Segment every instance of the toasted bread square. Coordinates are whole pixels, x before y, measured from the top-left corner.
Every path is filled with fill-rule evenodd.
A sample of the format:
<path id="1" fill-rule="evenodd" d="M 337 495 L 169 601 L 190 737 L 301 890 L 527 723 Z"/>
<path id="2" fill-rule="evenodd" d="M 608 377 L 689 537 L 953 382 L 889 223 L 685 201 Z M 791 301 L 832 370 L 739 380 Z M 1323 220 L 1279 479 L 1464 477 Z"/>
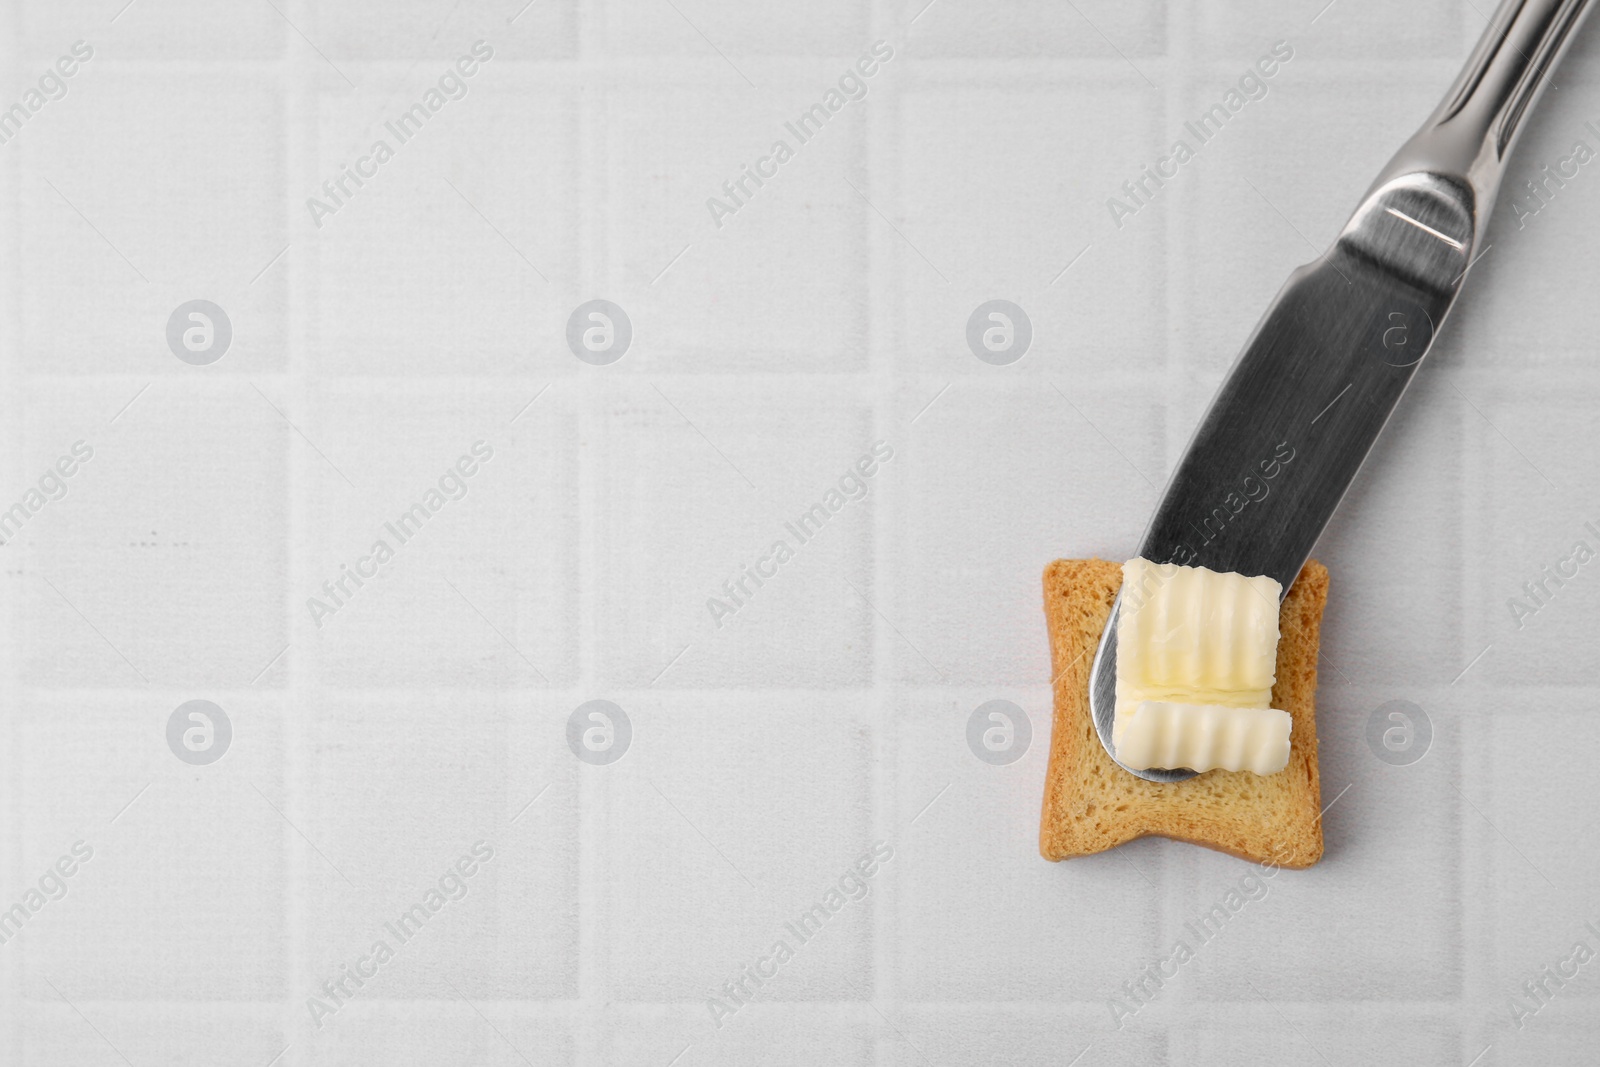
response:
<path id="1" fill-rule="evenodd" d="M 1055 561 L 1044 572 L 1045 607 L 1052 655 L 1054 714 L 1039 843 L 1044 858 L 1058 860 L 1100 852 L 1144 836 L 1161 836 L 1201 845 L 1254 861 L 1300 870 L 1319 861 L 1323 852 L 1315 708 L 1320 627 L 1329 585 L 1328 570 L 1315 560 L 1306 563 L 1280 608 L 1280 636 L 1271 706 L 1292 715 L 1291 748 L 1286 768 L 1272 775 L 1214 770 L 1178 783 L 1149 782 L 1122 769 L 1108 756 L 1096 733 L 1089 705 L 1088 682 L 1094 655 L 1122 580 L 1121 563 L 1091 559 Z"/>

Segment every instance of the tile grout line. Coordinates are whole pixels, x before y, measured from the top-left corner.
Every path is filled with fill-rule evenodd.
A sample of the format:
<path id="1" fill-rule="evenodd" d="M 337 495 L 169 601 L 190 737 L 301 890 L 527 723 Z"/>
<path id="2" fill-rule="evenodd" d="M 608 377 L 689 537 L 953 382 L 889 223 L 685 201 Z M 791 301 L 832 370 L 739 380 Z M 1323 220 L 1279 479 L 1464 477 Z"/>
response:
<path id="1" fill-rule="evenodd" d="M 618 823 L 618 774 L 628 757 L 619 763 L 598 768 L 579 763 L 574 772 L 578 788 L 578 943 L 576 992 L 582 1018 L 571 1035 L 574 1062 L 581 1067 L 600 1067 L 607 1061 L 605 1033 L 609 1028 L 610 957 L 606 954 L 608 883 L 613 861 L 606 846 Z M 593 449 L 577 449 L 575 476 L 579 515 L 577 605 L 579 632 L 587 637 L 578 650 L 578 686 L 581 701 L 597 697 L 602 683 L 599 556 L 596 546 L 602 524 L 601 474 L 609 457 L 606 410 L 611 384 L 606 369 L 585 367 L 577 378 L 578 396 L 575 401 L 581 441 L 594 442 Z M 573 236 L 577 269 L 590 292 L 572 298 L 609 297 L 611 284 L 621 280 L 610 276 L 606 226 L 595 221 L 605 218 L 613 178 L 605 169 L 608 145 L 604 133 L 611 117 L 613 88 L 600 88 L 577 108 L 582 119 L 571 130 L 578 144 L 574 156 L 597 178 L 580 186 L 580 211 Z M 603 32 L 607 5 L 577 5 L 575 54 L 586 61 Z M 638 707 L 624 708 L 638 723 Z M 631 759 L 636 764 L 642 753 L 634 752 Z M 557 292 L 566 289 L 557 278 Z"/>
<path id="2" fill-rule="evenodd" d="M 1162 346 L 1166 370 L 1166 392 L 1162 399 L 1167 431 L 1161 450 L 1165 468 L 1155 475 L 1158 484 L 1164 482 L 1166 473 L 1174 468 L 1179 457 L 1171 451 L 1188 440 L 1188 431 L 1173 424 L 1182 407 L 1174 402 L 1182 391 L 1186 362 L 1181 355 L 1193 350 L 1177 339 L 1171 323 L 1186 320 L 1177 304 L 1187 305 L 1191 295 L 1185 284 L 1189 276 L 1183 255 L 1182 205 L 1192 200 L 1190 183 L 1178 183 L 1169 202 L 1161 205 L 1163 226 L 1161 253 L 1164 259 L 1164 277 Z M 1168 4 L 1165 31 L 1164 91 L 1157 145 L 1181 122 L 1185 89 L 1193 75 L 1189 42 L 1197 17 L 1191 4 Z M 1158 879 L 1158 924 L 1152 958 L 1157 958 L 1169 942 L 1167 932 L 1177 930 L 1180 922 L 1179 880 L 1169 876 L 1173 859 L 1165 849 L 1150 872 Z M 1187 1010 L 1190 1001 L 1181 984 L 1172 993 L 1178 1011 Z M 1128 545 L 1130 553 L 1136 548 L 1136 542 Z"/>
<path id="3" fill-rule="evenodd" d="M 1453 1012 L 1459 1017 L 1468 1004 L 1475 979 L 1487 981 L 1488 970 L 1475 956 L 1475 947 L 1467 935 L 1471 924 L 1468 914 L 1469 898 L 1459 881 L 1468 861 L 1469 852 L 1476 851 L 1480 857 L 1493 857 L 1490 848 L 1471 850 L 1467 847 L 1467 835 L 1474 830 L 1487 837 L 1482 826 L 1469 827 L 1459 792 L 1452 790 L 1457 794 L 1450 799 L 1450 811 L 1454 818 L 1453 843 L 1458 883 L 1456 887 L 1458 905 L 1454 917 L 1456 942 L 1460 947 L 1461 979 L 1452 1001 Z M 1466 495 L 1462 490 L 1468 486 L 1477 487 L 1478 481 L 1466 477 L 1466 464 L 1472 461 L 1466 448 L 1458 447 L 1455 454 L 1459 459 L 1455 475 L 1458 480 L 1455 534 L 1458 539 L 1457 552 L 1463 552 L 1475 536 L 1465 511 Z M 1457 16 L 1461 34 L 1460 48 L 1461 62 L 1465 61 L 1481 31 L 1469 3 L 1458 6 Z M 1482 568 L 1462 566 L 1456 592 L 1463 607 L 1471 602 L 1468 587 Z M 1458 718 L 1455 723 L 1456 773 L 1460 774 L 1469 756 L 1462 734 L 1467 724 Z M 1460 445 L 1466 445 L 1467 421 L 1459 410 L 1452 408 L 1452 435 Z M 1474 1024 L 1462 1023 L 1458 1040 L 1476 1048 L 1477 1040 Z M 1467 639 L 1464 628 L 1456 636 L 1460 662 L 1465 662 Z M 1465 1063 L 1475 1054 L 1463 1046 L 1461 1062 Z M 1479 447 L 1475 459 L 1480 463 L 1486 462 L 1485 452 Z"/>
<path id="4" fill-rule="evenodd" d="M 283 660 L 285 680 L 278 696 L 283 715 L 284 805 L 298 825 L 308 825 L 298 801 L 316 778 L 318 730 L 310 709 L 320 667 L 319 648 L 303 639 L 299 648 L 291 647 Z M 286 392 L 282 400 L 298 426 L 306 424 L 308 353 L 313 333 L 309 295 L 320 273 L 315 244 L 309 248 L 291 251 L 280 264 L 284 275 Z M 278 68 L 289 99 L 284 106 L 286 171 L 291 175 L 313 176 L 318 162 L 316 83 L 304 53 L 292 45 L 287 24 L 275 27 L 284 42 Z M 288 527 L 287 636 L 291 642 L 305 628 L 293 606 L 297 589 L 304 588 L 312 571 L 314 538 L 306 492 L 313 458 L 294 446 L 291 431 L 284 427 L 288 475 L 286 482 Z M 311 925 L 310 862 L 303 849 L 289 848 L 285 855 L 285 883 L 294 887 L 285 926 L 290 944 L 284 947 L 290 974 L 315 974 L 325 969 L 315 958 L 316 939 Z M 296 989 L 285 988 L 282 1043 L 290 1045 L 277 1062 L 282 1067 L 301 1067 L 316 1059 L 301 1027 L 305 1021 L 296 1010 Z M 287 238 L 293 232 L 295 201 L 292 178 L 285 183 L 283 206 Z M 296 22 L 306 24 L 310 0 L 288 0 Z"/>
<path id="5" fill-rule="evenodd" d="M 896 339 L 887 328 L 880 338 L 874 326 L 900 318 L 886 313 L 894 304 L 894 291 L 876 227 L 867 226 L 861 231 L 868 262 L 866 288 L 869 311 L 864 325 L 875 342 L 869 346 L 869 369 L 878 384 L 871 411 L 872 439 L 876 441 L 885 427 L 894 425 Z M 892 825 L 894 805 L 892 786 L 898 767 L 892 677 L 884 662 L 881 620 L 871 615 L 871 697 L 867 706 L 875 721 L 872 735 L 873 766 L 869 778 L 872 841 Z M 886 84 L 876 107 L 865 112 L 861 163 L 866 180 L 877 189 L 873 176 L 895 174 L 893 204 L 903 199 L 897 169 L 903 78 Z M 893 1019 L 898 1001 L 897 975 L 893 963 L 896 945 L 890 931 L 898 896 L 890 885 L 874 899 L 869 916 L 872 976 L 870 1002 L 876 1013 Z M 893 582 L 886 556 L 897 492 L 880 493 L 872 508 L 871 567 L 875 584 L 887 589 Z M 879 0 L 871 5 L 872 38 L 890 41 L 898 52 L 910 49 L 897 30 L 892 0 Z M 891 1067 L 896 1057 L 886 1034 L 871 1042 L 873 1062 L 880 1067 Z M 871 1033 L 882 1029 L 873 1023 Z"/>
<path id="6" fill-rule="evenodd" d="M 0 324 L 0 387 L 4 387 L 5 459 L 0 464 L 12 484 L 20 484 L 27 422 L 23 414 L 23 395 L 32 385 L 21 364 L 21 329 L 20 220 L 23 214 L 22 169 L 18 152 L 8 152 L 0 162 L 0 179 L 6 194 L 0 212 L 5 224 L 0 252 L 0 308 L 4 308 L 4 322 Z M 22 813 L 23 791 L 18 763 L 23 733 L 20 714 L 5 714 L 0 732 L 6 750 L 0 754 L 0 788 L 7 810 Z M 19 649 L 18 610 L 7 610 L 0 625 L 7 675 L 3 690 L 7 709 L 17 709 L 26 689 L 23 676 L 24 656 Z M 0 869 L 8 886 L 22 884 L 24 817 L 10 819 L 0 833 Z M 6 4 L 0 13 L 5 29 L 0 47 L 8 72 L 21 70 L 20 4 Z M 26 995 L 21 954 L 12 952 L 0 964 L 0 983 L 21 1002 Z M 9 1047 L 8 1062 L 23 1063 L 23 1026 L 6 1026 L 0 1048 Z M 8 581 L 8 594 L 20 588 L 20 578 Z M 28 603 L 24 593 L 16 601 Z"/>

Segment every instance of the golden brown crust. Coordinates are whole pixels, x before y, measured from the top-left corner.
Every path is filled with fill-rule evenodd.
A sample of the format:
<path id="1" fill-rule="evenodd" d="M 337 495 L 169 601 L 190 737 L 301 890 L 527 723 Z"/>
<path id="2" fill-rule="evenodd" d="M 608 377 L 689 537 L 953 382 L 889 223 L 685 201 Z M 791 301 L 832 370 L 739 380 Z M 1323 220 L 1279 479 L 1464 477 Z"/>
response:
<path id="1" fill-rule="evenodd" d="M 1290 712 L 1292 721 L 1290 761 L 1282 771 L 1268 776 L 1217 770 L 1177 783 L 1151 783 L 1118 767 L 1098 740 L 1089 708 L 1088 679 L 1092 661 L 1122 579 L 1120 563 L 1093 559 L 1056 561 L 1044 570 L 1045 604 L 1052 656 L 1054 715 L 1040 833 L 1041 854 L 1052 861 L 1099 852 L 1144 836 L 1161 836 L 1205 846 L 1247 859 L 1300 870 L 1317 862 L 1323 854 L 1315 709 L 1320 628 L 1329 582 L 1327 569 L 1314 560 L 1307 562 L 1281 606 L 1279 646 L 1272 706 Z"/>

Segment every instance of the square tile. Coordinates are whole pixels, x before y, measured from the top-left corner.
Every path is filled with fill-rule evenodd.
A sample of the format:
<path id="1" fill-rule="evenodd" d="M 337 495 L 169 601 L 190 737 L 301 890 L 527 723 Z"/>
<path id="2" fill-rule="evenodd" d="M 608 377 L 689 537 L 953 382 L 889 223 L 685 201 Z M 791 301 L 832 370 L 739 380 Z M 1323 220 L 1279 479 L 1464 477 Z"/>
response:
<path id="1" fill-rule="evenodd" d="M 1599 821 L 1591 810 L 1563 801 L 1583 762 L 1584 745 L 1597 732 L 1583 711 L 1589 702 L 1576 691 L 1559 687 L 1491 688 L 1476 702 L 1464 727 L 1474 750 L 1473 774 L 1458 787 L 1470 803 L 1463 811 L 1469 847 L 1483 882 L 1473 885 L 1488 956 L 1485 969 L 1490 991 L 1517 999 L 1523 982 L 1539 979 L 1543 967 L 1563 965 L 1578 940 L 1600 953 L 1600 937 L 1585 925 L 1600 929 L 1600 914 L 1582 888 L 1595 877 L 1596 859 L 1570 842 L 1589 839 Z M 1558 1001 L 1592 1000 L 1600 991 L 1594 968 L 1584 965 L 1575 980 L 1559 988 Z M 1561 738 L 1559 750 L 1529 747 L 1530 738 Z"/>
<path id="2" fill-rule="evenodd" d="M 869 410 L 825 387 L 771 389 L 745 384 L 701 384 L 686 378 L 631 385 L 608 392 L 602 424 L 598 620 L 601 679 L 634 687 L 825 687 L 863 684 L 871 676 L 873 608 L 870 603 L 875 517 L 887 483 L 901 475 L 892 441 L 878 445 Z"/>
<path id="3" fill-rule="evenodd" d="M 901 101 L 892 176 L 862 188 L 901 234 L 885 233 L 882 244 L 893 260 L 904 309 L 896 362 L 902 368 L 941 374 L 986 370 L 967 343 L 968 321 L 982 302 L 1000 297 L 1021 305 L 1033 324 L 1033 343 L 1011 373 L 1081 373 L 1094 370 L 1159 368 L 1164 364 L 1165 332 L 1159 310 L 1165 291 L 1164 237 L 1159 220 L 1142 218 L 1115 225 L 1105 204 L 1122 182 L 1136 176 L 1159 139 L 1160 96 L 1142 85 L 1108 98 L 1098 82 L 1051 78 L 953 86 L 920 76 Z M 1057 131 L 1056 139 L 1040 142 L 1040 127 Z"/>
<path id="4" fill-rule="evenodd" d="M 36 442 L 27 469 L 38 486 L 63 455 L 77 463 L 64 497 L 41 508 L 8 542 L 26 561 L 31 577 L 18 610 L 26 625 L 26 678 L 33 685 L 61 688 L 121 687 L 142 684 L 251 686 L 289 641 L 283 610 L 287 570 L 288 452 L 291 429 L 253 387 L 242 381 L 204 385 L 160 380 L 141 392 L 135 380 L 120 385 L 36 386 L 28 419 Z"/>
<path id="5" fill-rule="evenodd" d="M 878 898 L 894 861 L 857 863 L 876 843 L 870 821 L 872 733 L 851 706 L 788 695 L 764 698 L 758 723 L 750 720 L 747 706 L 728 700 L 636 704 L 631 710 L 635 747 L 625 759 L 605 769 L 610 787 L 608 839 L 611 864 L 604 891 L 611 996 L 623 1000 L 696 1002 L 725 994 L 723 989 L 750 966 L 769 979 L 754 989 L 756 1002 L 857 1000 L 871 996 L 876 982 L 872 961 Z M 748 807 L 737 798 L 762 795 L 763 803 Z"/>
<path id="6" fill-rule="evenodd" d="M 19 258 L 31 266 L 21 274 L 20 326 L 27 366 L 42 373 L 200 374 L 169 346 L 170 321 L 187 302 L 202 298 L 222 308 L 232 333 L 228 348 L 208 374 L 259 373 L 284 366 L 286 341 L 286 275 L 277 259 L 290 241 L 283 211 L 285 184 L 285 107 L 279 82 L 265 74 L 135 73 L 123 69 L 80 69 L 74 93 L 30 121 L 21 138 Z M 207 344 L 220 344 L 220 323 Z"/>
<path id="7" fill-rule="evenodd" d="M 577 118 L 573 97 L 528 79 L 513 66 L 491 58 L 428 113 L 426 94 L 437 86 L 421 67 L 405 78 L 374 70 L 359 101 L 341 92 L 319 97 L 315 172 L 297 183 L 295 224 L 317 283 L 312 311 L 319 367 L 335 373 L 429 376 L 453 373 L 484 375 L 572 370 L 577 364 L 561 345 L 565 320 L 578 290 L 573 160 Z"/>
<path id="8" fill-rule="evenodd" d="M 861 83 L 864 96 L 850 103 L 833 86 L 833 68 L 822 81 L 802 80 L 792 92 L 793 105 L 776 110 L 756 95 L 693 82 L 669 87 L 627 80 L 606 96 L 601 126 L 606 135 L 605 271 L 589 281 L 627 309 L 634 326 L 634 348 L 622 368 L 744 372 L 833 371 L 861 369 L 868 355 L 869 232 L 877 228 L 860 170 L 865 141 L 888 97 L 893 63 Z M 821 102 L 833 90 L 841 109 L 831 114 Z M 826 122 L 805 118 L 813 104 Z"/>
<path id="9" fill-rule="evenodd" d="M 284 769 L 282 710 L 262 698 L 234 693 L 219 698 L 232 725 L 232 742 L 222 758 L 206 766 L 182 763 L 167 749 L 167 722 L 177 699 L 147 696 L 137 700 L 36 698 L 22 722 L 18 738 L 28 757 L 16 789 L 26 816 L 22 863 L 29 876 L 51 899 L 32 915 L 11 948 L 21 951 L 24 993 L 32 1000 L 55 1001 L 51 982 L 72 1001 L 262 1001 L 285 995 L 286 855 L 301 842 L 264 795 L 281 794 Z M 77 860 L 74 874 L 45 883 L 62 856 Z"/>
<path id="10" fill-rule="evenodd" d="M 577 971 L 577 828 L 574 760 L 559 745 L 566 709 L 521 709 L 498 701 L 486 707 L 482 696 L 344 697 L 324 705 L 315 736 L 316 767 L 306 830 L 326 857 L 313 867 L 320 904 L 310 919 L 316 945 L 297 984 L 310 992 L 349 969 L 379 972 L 356 994 L 361 1001 L 451 997 L 450 982 L 466 998 L 500 1001 L 562 998 L 575 995 Z M 394 959 L 362 964 L 383 941 Z"/>
<path id="11" fill-rule="evenodd" d="M 430 388 L 392 383 L 380 392 L 355 384 L 320 390 L 304 420 L 303 431 L 328 460 L 307 452 L 313 489 L 309 558 L 294 597 L 295 639 L 317 655 L 320 677 L 334 686 L 445 685 L 485 688 L 560 685 L 575 676 L 578 650 L 578 440 L 576 415 L 560 390 L 529 382 L 522 393 L 459 382 Z"/>

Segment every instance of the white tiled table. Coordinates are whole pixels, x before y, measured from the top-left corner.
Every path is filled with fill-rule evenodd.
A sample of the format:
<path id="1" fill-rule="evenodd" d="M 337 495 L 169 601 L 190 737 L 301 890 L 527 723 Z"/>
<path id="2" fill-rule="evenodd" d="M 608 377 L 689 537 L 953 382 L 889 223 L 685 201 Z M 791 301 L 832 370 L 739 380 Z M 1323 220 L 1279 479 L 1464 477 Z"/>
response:
<path id="1" fill-rule="evenodd" d="M 1588 1064 L 1600 1059 L 1595 963 L 1516 1029 L 1512 998 L 1600 923 L 1593 776 L 1600 564 L 1590 564 L 1519 629 L 1505 603 L 1600 521 L 1594 432 L 1600 170 L 1590 165 L 1520 230 L 1507 197 L 1452 324 L 1317 551 L 1333 572 L 1319 713 L 1328 854 L 1311 872 L 1283 872 L 1135 1016 L 1116 1028 L 1107 1002 L 1251 869 L 1239 860 L 1160 840 L 1057 866 L 1038 859 L 1035 836 L 1051 709 L 1038 575 L 1057 556 L 1127 556 L 1210 391 L 1288 271 L 1327 244 L 1378 167 L 1438 99 L 1483 25 L 1474 3 L 1022 2 L 847 0 L 784 7 L 703 0 L 380 2 L 15 1 L 0 10 L 6 106 L 80 38 L 95 55 L 0 151 L 0 512 L 82 439 L 95 453 L 3 546 L 0 910 L 22 900 L 79 840 L 94 851 L 0 948 L 0 1064 L 585 1064 Z M 1105 204 L 1278 39 L 1296 50 L 1255 100 L 1120 229 Z M 1562 69 L 1509 174 L 1512 187 L 1583 140 L 1599 149 L 1600 27 L 1589 28 Z M 705 205 L 879 39 L 895 49 L 865 90 L 718 228 Z M 305 205 L 481 37 L 495 57 L 320 228 Z M 305 606 L 480 439 L 495 456 L 320 627 Z M 894 450 L 852 500 L 719 627 L 707 607 L 879 440 Z M 338 1010 L 315 1021 L 308 1006 L 479 840 L 496 854 Z M 1020 303 L 1034 325 L 1033 349 L 1011 367 L 979 363 L 964 338 L 972 309 L 995 297 Z M 611 366 L 586 366 L 566 348 L 568 314 L 598 296 L 628 311 L 633 347 Z M 235 335 L 222 361 L 193 367 L 167 351 L 167 316 L 195 297 L 222 305 Z M 1422 762 L 1389 767 L 1367 747 L 1368 716 L 1395 698 L 1422 706 L 1435 734 Z M 966 746 L 967 716 L 992 698 L 1026 709 L 1033 743 L 1009 766 L 981 763 Z M 167 747 L 167 717 L 193 698 L 224 707 L 234 735 L 221 761 L 190 766 Z M 569 714 L 596 697 L 626 710 L 632 747 L 607 766 L 580 762 L 566 744 Z M 878 840 L 894 854 L 810 941 L 786 932 Z M 705 1003 L 782 937 L 795 955 L 719 1028 Z"/>

